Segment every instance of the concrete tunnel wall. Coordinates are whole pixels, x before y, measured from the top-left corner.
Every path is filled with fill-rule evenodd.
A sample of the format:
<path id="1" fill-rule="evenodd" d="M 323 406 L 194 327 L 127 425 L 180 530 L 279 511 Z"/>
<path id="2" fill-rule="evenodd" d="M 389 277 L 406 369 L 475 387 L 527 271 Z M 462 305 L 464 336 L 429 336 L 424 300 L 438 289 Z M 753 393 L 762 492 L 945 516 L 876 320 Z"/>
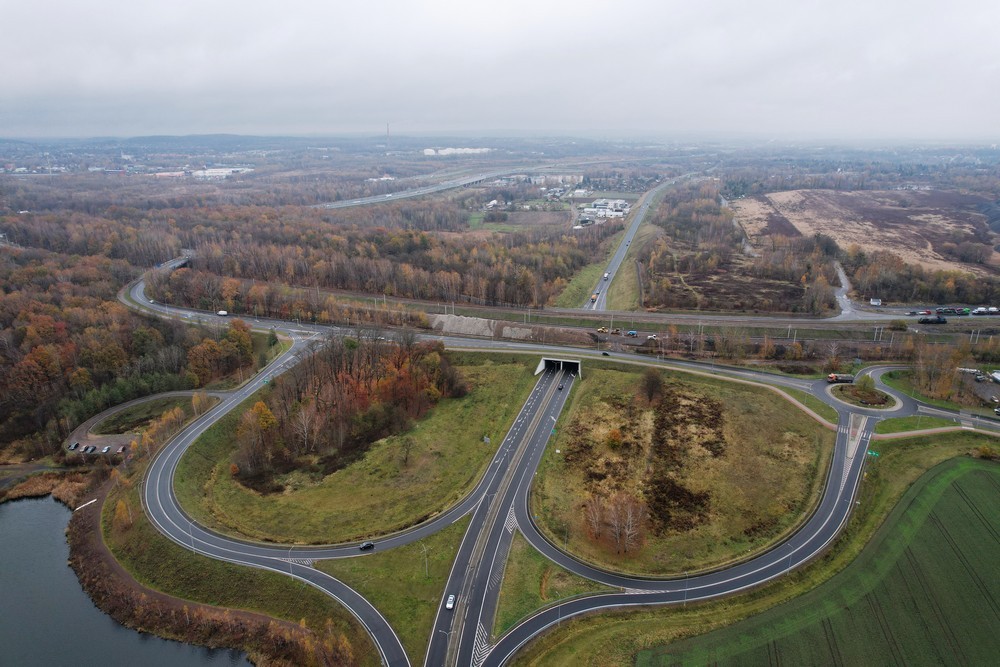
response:
<path id="1" fill-rule="evenodd" d="M 542 357 L 536 369 L 535 376 L 547 369 L 563 370 L 573 372 L 578 376 L 582 377 L 582 364 L 581 360 L 562 359 Z"/>

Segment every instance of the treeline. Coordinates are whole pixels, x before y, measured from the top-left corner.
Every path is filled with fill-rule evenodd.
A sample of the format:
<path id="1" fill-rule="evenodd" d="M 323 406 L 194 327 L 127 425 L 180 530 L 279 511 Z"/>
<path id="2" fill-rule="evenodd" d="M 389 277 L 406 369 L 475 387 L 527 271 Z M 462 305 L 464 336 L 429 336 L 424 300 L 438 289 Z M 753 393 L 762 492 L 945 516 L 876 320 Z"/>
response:
<path id="1" fill-rule="evenodd" d="M 448 360 L 440 343 L 417 343 L 411 334 L 404 333 L 398 341 L 388 341 L 373 334 L 362 335 L 357 339 L 330 339 L 291 370 L 277 378 L 267 399 L 259 402 L 241 416 L 237 430 L 238 450 L 231 470 L 241 481 L 262 491 L 280 490 L 273 480 L 274 474 L 301 467 L 317 466 L 325 475 L 361 457 L 375 441 L 406 430 L 442 398 L 463 396 L 467 391 L 466 384 Z"/>
<path id="2" fill-rule="evenodd" d="M 889 251 L 866 252 L 857 246 L 852 246 L 842 255 L 842 262 L 855 290 L 862 298 L 877 297 L 885 301 L 911 303 L 988 305 L 995 304 L 1000 305 L 1000 285 L 996 279 L 962 271 L 929 271 L 920 266 L 904 262 L 901 258 Z"/>

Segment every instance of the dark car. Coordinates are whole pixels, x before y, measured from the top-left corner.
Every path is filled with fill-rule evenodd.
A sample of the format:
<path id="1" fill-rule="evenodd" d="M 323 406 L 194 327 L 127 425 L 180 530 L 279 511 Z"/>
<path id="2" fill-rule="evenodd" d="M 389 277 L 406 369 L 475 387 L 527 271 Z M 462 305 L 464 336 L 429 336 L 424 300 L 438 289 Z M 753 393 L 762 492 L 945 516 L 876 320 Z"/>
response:
<path id="1" fill-rule="evenodd" d="M 95 452 L 97 448 L 95 445 L 88 445 L 82 450 L 84 454 L 85 453 L 89 454 Z"/>
<path id="2" fill-rule="evenodd" d="M 609 352 L 605 352 L 607 351 L 603 352 L 602 351 L 602 356 L 610 356 Z"/>
<path id="3" fill-rule="evenodd" d="M 78 449 L 81 443 L 77 442 L 73 442 L 68 448 L 70 451 L 74 451 Z"/>
<path id="4" fill-rule="evenodd" d="M 375 542 L 368 541 L 363 543 L 359 546 L 359 550 L 364 551 L 371 550 L 375 548 Z"/>
<path id="5" fill-rule="evenodd" d="M 918 323 L 923 324 L 943 324 L 947 323 L 947 319 L 939 315 L 932 317 L 921 317 L 918 321 Z"/>

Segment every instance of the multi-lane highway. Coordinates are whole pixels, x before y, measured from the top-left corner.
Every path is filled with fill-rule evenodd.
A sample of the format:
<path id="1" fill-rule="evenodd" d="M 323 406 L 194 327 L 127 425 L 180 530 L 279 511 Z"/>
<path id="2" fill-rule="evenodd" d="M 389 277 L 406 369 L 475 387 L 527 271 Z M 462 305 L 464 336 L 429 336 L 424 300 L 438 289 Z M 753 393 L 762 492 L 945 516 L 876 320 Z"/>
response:
<path id="1" fill-rule="evenodd" d="M 576 379 L 565 370 L 544 371 L 479 484 L 464 500 L 432 520 L 413 529 L 378 540 L 378 551 L 419 539 L 450 524 L 470 511 L 474 513 L 444 593 L 458 596 L 455 610 L 439 609 L 424 664 L 501 664 L 526 641 L 563 619 L 594 610 L 651 604 L 667 604 L 727 595 L 764 583 L 810 560 L 828 546 L 849 516 L 874 424 L 883 414 L 873 410 L 848 409 L 828 396 L 826 383 L 774 377 L 742 369 L 728 369 L 692 363 L 674 362 L 664 366 L 800 388 L 839 406 L 840 425 L 826 490 L 814 514 L 791 538 L 768 552 L 727 569 L 679 581 L 637 579 L 606 572 L 581 563 L 547 540 L 533 523 L 527 504 L 531 482 L 554 424 Z M 258 544 L 223 536 L 200 526 L 184 513 L 172 492 L 174 469 L 185 449 L 216 420 L 263 385 L 264 380 L 293 365 L 318 332 L 331 330 L 326 327 L 268 320 L 264 325 L 287 332 L 295 341 L 288 352 L 178 436 L 160 452 L 150 468 L 144 490 L 146 508 L 155 525 L 171 539 L 199 553 L 234 562 L 286 573 L 320 588 L 348 607 L 369 631 L 387 665 L 410 664 L 395 633 L 374 607 L 349 587 L 310 566 L 315 559 L 360 556 L 357 545 L 292 547 Z M 623 589 L 618 593 L 580 598 L 548 609 L 522 622 L 492 646 L 490 636 L 506 554 L 515 529 L 519 529 L 540 552 L 574 573 Z M 141 280 L 130 288 L 131 305 L 162 314 L 190 319 L 194 312 L 150 303 Z M 892 416 L 915 412 L 921 406 L 906 396 L 897 396 L 900 407 Z M 528 348 L 525 344 L 491 341 L 490 347 Z M 634 355 L 615 355 L 624 359 L 634 359 Z M 448 339 L 450 345 L 461 344 L 460 340 Z M 563 355 L 574 351 L 556 349 Z"/>
<path id="2" fill-rule="evenodd" d="M 535 525 L 527 505 L 531 483 L 555 424 L 576 379 L 567 368 L 544 371 L 478 484 L 467 497 L 421 525 L 377 540 L 376 552 L 426 537 L 472 512 L 472 520 L 460 546 L 435 621 L 424 665 L 501 665 L 526 642 L 566 618 L 593 611 L 642 605 L 679 603 L 728 595 L 765 583 L 813 559 L 829 545 L 849 518 L 875 423 L 884 416 L 901 416 L 934 410 L 896 392 L 897 408 L 890 412 L 850 408 L 832 397 L 825 382 L 783 378 L 747 370 L 687 362 L 641 361 L 687 372 L 709 373 L 739 381 L 794 387 L 837 407 L 839 419 L 836 443 L 824 493 L 814 512 L 793 535 L 765 553 L 727 568 L 679 580 L 654 580 L 617 575 L 583 564 L 546 539 Z M 143 494 L 147 513 L 156 527 L 176 543 L 211 557 L 288 574 L 321 589 L 346 606 L 370 633 L 386 665 L 410 665 L 400 640 L 383 616 L 356 591 L 311 566 L 318 559 L 364 556 L 357 544 L 289 547 L 239 540 L 204 528 L 184 513 L 173 492 L 174 470 L 184 452 L 209 426 L 262 386 L 266 379 L 291 368 L 320 336 L 354 334 L 350 329 L 260 318 L 250 322 L 258 328 L 274 329 L 293 338 L 293 346 L 255 377 L 192 424 L 158 452 L 147 473 Z M 521 622 L 493 644 L 491 635 L 503 570 L 514 531 L 519 529 L 536 549 L 568 570 L 619 589 L 617 593 L 589 596 L 552 606 Z M 131 307 L 164 317 L 225 325 L 227 317 L 155 303 L 146 296 L 144 280 L 138 280 L 121 297 Z M 503 349 L 585 357 L 593 353 L 567 348 L 506 341 L 422 335 L 444 341 L 447 347 Z M 644 199 L 608 269 L 613 274 L 619 267 L 633 236 L 657 191 Z M 634 354 L 610 353 L 611 358 L 636 363 Z M 446 596 L 456 595 L 455 609 L 444 609 Z M 180 257 L 162 268 L 173 269 L 187 261 Z M 602 309 L 607 289 L 602 289 L 598 304 Z"/>

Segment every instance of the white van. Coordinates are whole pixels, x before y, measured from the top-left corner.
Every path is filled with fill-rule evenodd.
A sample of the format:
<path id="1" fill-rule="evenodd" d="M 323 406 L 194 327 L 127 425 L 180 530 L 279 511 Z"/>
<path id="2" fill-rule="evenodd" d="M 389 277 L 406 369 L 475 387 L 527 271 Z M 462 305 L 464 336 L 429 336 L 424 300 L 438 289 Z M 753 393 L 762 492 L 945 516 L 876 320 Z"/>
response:
<path id="1" fill-rule="evenodd" d="M 217 312 L 217 316 L 219 316 L 224 317 L 228 315 L 228 312 L 225 310 L 221 310 Z"/>

